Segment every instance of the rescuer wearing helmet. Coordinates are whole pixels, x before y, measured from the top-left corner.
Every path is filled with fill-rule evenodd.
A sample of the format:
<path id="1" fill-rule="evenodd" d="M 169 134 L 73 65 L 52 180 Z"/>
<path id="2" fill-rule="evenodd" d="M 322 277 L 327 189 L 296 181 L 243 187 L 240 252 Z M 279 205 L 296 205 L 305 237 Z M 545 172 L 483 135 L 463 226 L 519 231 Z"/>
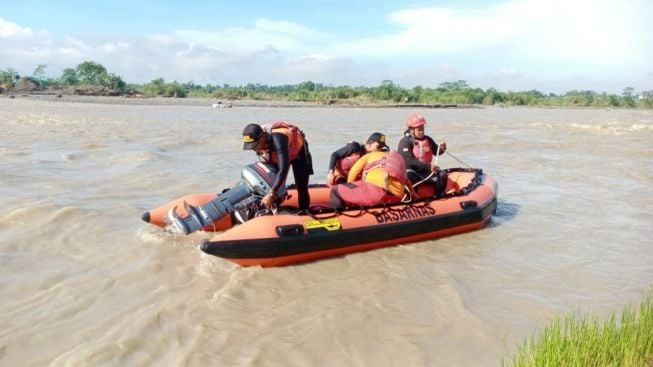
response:
<path id="1" fill-rule="evenodd" d="M 437 174 L 440 169 L 433 161 L 434 155 L 442 155 L 446 150 L 446 142 L 438 144 L 429 136 L 425 135 L 425 131 L 426 119 L 420 114 L 411 114 L 406 121 L 406 130 L 403 137 L 398 144 L 398 151 L 405 160 L 408 171 L 408 178 L 413 182 L 419 182 L 426 178 L 432 173 Z"/>

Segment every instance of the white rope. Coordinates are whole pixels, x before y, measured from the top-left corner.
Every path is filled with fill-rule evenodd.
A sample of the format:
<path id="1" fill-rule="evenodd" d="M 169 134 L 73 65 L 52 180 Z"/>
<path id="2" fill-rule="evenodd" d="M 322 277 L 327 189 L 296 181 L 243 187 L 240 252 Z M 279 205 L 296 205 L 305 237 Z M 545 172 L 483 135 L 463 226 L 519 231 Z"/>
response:
<path id="1" fill-rule="evenodd" d="M 436 154 L 435 161 L 434 165 L 437 166 L 438 164 L 439 154 L 440 150 L 440 146 L 438 143 L 437 148 Z"/>
<path id="2" fill-rule="evenodd" d="M 448 151 L 445 151 L 445 153 L 446 153 L 454 159 L 468 168 L 472 168 L 472 167 L 459 159 L 452 154 Z"/>
<path id="3" fill-rule="evenodd" d="M 418 182 L 414 184 L 413 183 L 413 187 L 416 187 L 421 184 L 431 179 L 435 174 L 434 172 L 431 172 L 427 177 Z"/>

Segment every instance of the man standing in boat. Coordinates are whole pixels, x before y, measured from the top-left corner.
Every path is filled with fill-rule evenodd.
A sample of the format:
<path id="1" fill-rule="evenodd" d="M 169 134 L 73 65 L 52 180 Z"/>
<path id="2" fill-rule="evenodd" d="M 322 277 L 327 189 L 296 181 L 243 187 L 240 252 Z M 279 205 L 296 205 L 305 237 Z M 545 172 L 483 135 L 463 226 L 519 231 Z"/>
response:
<path id="1" fill-rule="evenodd" d="M 365 146 L 367 153 L 358 159 L 349 172 L 347 178 L 347 183 L 339 184 L 332 187 L 330 197 L 330 205 L 335 208 L 343 208 L 348 205 L 355 205 L 370 206 L 385 203 L 395 203 L 400 201 L 403 195 L 406 181 L 406 166 L 403 158 L 397 151 L 389 150 L 386 145 L 386 136 L 375 131 L 369 138 Z"/>
<path id="2" fill-rule="evenodd" d="M 297 191 L 300 210 L 305 211 L 309 209 L 310 199 L 308 187 L 309 177 L 313 172 L 311 155 L 303 132 L 296 126 L 283 121 L 280 121 L 265 125 L 253 124 L 247 125 L 243 131 L 243 149 L 255 151 L 263 163 L 268 163 L 277 167 L 278 174 L 268 193 L 263 197 L 261 204 L 267 208 L 273 207 L 277 202 L 278 197 L 277 193 L 280 187 L 285 184 L 290 167 L 292 166 Z"/>
<path id="3" fill-rule="evenodd" d="M 433 164 L 433 159 L 434 155 L 442 155 L 446 150 L 446 141 L 438 144 L 429 136 L 425 134 L 425 129 L 426 119 L 420 114 L 411 114 L 406 121 L 406 130 L 403 137 L 398 144 L 398 151 L 405 160 L 408 171 L 408 178 L 414 183 L 421 182 L 429 177 L 433 177 L 432 183 L 435 187 L 436 195 L 439 196 L 443 195 L 444 188 L 440 182 L 446 183 L 446 176 L 437 165 L 437 161 Z"/>

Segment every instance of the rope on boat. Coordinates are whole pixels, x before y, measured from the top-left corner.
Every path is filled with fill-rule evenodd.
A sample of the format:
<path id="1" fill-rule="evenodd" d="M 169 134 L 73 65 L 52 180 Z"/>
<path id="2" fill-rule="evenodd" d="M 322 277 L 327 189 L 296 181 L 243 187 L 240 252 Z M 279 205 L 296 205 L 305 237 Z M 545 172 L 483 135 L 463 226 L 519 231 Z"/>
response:
<path id="1" fill-rule="evenodd" d="M 472 167 L 456 157 L 448 151 L 445 151 L 445 153 L 446 153 L 454 159 L 460 163 L 468 168 L 472 168 Z"/>
<path id="2" fill-rule="evenodd" d="M 413 184 L 413 187 L 415 187 L 431 179 L 435 174 L 434 172 L 431 172 L 429 175 L 420 181 L 416 183 Z"/>

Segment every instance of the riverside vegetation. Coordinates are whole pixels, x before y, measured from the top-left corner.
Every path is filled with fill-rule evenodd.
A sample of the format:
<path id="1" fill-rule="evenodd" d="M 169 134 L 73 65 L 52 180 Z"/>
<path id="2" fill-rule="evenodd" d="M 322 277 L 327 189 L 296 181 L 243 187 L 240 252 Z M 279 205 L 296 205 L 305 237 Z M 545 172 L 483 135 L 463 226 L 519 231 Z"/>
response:
<path id="1" fill-rule="evenodd" d="M 409 89 L 403 88 L 389 80 L 383 80 L 378 87 L 359 87 L 326 85 L 309 81 L 294 85 L 271 86 L 251 83 L 244 86 L 216 85 L 207 84 L 202 86 L 191 81 L 186 83 L 166 82 L 162 77 L 145 84 L 128 84 L 118 75 L 108 72 L 106 68 L 100 64 L 92 61 L 86 61 L 73 68 L 65 68 L 59 78 L 45 78 L 45 65 L 39 65 L 34 71 L 32 76 L 22 78 L 31 82 L 39 92 L 61 93 L 62 90 L 72 90 L 76 94 L 84 94 L 91 90 L 104 95 L 131 95 L 177 97 L 200 97 L 233 100 L 264 100 L 310 102 L 319 104 L 380 105 L 438 106 L 461 105 L 540 106 L 653 108 L 653 90 L 641 91 L 638 95 L 632 87 L 625 87 L 621 95 L 603 93 L 587 90 L 575 90 L 559 95 L 552 93 L 546 94 L 536 90 L 515 92 L 511 91 L 501 91 L 491 88 L 485 90 L 471 87 L 463 80 L 439 83 L 438 88 L 428 88 L 419 86 Z M 21 77 L 13 68 L 9 67 L 0 71 L 0 92 L 10 92 Z M 97 87 L 102 88 L 99 93 Z"/>
<path id="2" fill-rule="evenodd" d="M 619 318 L 614 313 L 601 324 L 594 315 L 585 316 L 573 315 L 557 317 L 536 336 L 530 337 L 520 346 L 510 362 L 502 361 L 502 366 L 509 367 L 544 366 L 558 366 L 581 367 L 590 366 L 649 367 L 653 366 L 653 290 L 649 290 L 644 295 L 638 307 L 625 306 Z"/>

